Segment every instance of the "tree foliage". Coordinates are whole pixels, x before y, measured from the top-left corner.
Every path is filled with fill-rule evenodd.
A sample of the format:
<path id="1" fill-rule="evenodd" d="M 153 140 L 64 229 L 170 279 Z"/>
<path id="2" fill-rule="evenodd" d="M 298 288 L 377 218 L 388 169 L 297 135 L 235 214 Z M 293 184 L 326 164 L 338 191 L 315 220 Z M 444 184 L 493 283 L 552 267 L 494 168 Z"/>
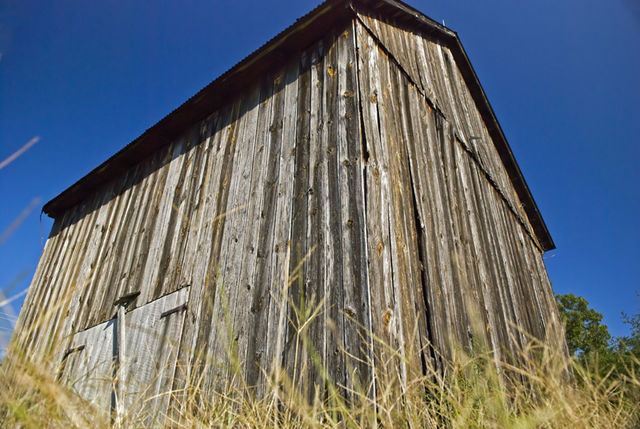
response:
<path id="1" fill-rule="evenodd" d="M 570 353 L 573 355 L 584 356 L 594 353 L 601 353 L 607 349 L 611 338 L 606 325 L 602 324 L 603 315 L 593 309 L 588 307 L 588 302 L 582 297 L 571 294 L 564 295 L 556 295 L 560 315 L 565 325 L 567 345 Z"/>
<path id="2" fill-rule="evenodd" d="M 575 356 L 583 363 L 595 368 L 601 374 L 611 373 L 615 377 L 622 377 L 626 375 L 640 373 L 640 314 L 630 316 L 623 314 L 624 322 L 630 326 L 631 332 L 630 336 L 612 338 L 608 331 L 607 325 L 602 324 L 603 315 L 590 307 L 586 299 L 572 294 L 555 295 L 560 315 L 565 325 L 566 340 L 570 354 Z"/>

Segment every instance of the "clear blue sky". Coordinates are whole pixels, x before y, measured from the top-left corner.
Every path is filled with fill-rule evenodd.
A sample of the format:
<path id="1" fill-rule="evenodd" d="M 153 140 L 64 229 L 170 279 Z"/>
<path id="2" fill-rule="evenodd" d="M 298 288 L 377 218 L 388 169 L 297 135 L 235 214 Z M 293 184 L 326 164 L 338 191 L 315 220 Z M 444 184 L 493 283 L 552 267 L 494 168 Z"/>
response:
<path id="1" fill-rule="evenodd" d="M 533 2 L 512 1 L 410 0 L 411 5 L 458 32 L 508 139 L 558 248 L 544 256 L 555 292 L 582 295 L 601 313 L 614 336 L 629 333 L 619 314 L 640 312 L 640 236 L 638 223 L 640 219 L 640 0 L 544 0 Z M 54 2 L 23 0 L 0 0 L 0 162 L 38 135 L 40 140 L 0 172 L 0 288 L 8 298 L 28 288 L 41 251 L 41 233 L 45 240 L 53 222 L 39 210 L 47 202 L 143 132 L 201 88 L 318 4 L 314 1 L 178 1 L 174 2 L 65 0 Z M 0 310 L 0 345 L 2 350 L 23 299 L 19 298 Z M 34 208 L 7 239 L 2 235 L 30 204 Z"/>

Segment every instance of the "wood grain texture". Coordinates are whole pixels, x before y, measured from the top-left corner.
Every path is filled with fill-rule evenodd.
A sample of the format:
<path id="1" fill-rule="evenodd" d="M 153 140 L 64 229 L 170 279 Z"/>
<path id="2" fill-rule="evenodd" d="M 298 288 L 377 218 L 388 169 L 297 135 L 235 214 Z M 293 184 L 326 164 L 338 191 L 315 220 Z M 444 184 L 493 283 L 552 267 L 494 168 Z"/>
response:
<path id="1" fill-rule="evenodd" d="M 410 208 L 412 199 L 416 207 L 415 221 L 397 211 L 392 214 L 391 236 L 402 241 L 403 234 L 399 226 L 405 226 L 415 238 L 407 241 L 408 256 L 415 258 L 416 252 L 408 242 L 417 240 L 419 264 L 403 264 L 404 255 L 392 248 L 390 265 L 393 269 L 392 284 L 405 282 L 412 266 L 424 266 L 423 309 L 427 316 L 423 335 L 435 348 L 431 361 L 437 361 L 437 353 L 452 359 L 456 349 L 472 349 L 480 340 L 496 350 L 496 360 L 509 359 L 525 344 L 529 335 L 539 338 L 552 337 L 555 345 L 562 341 L 556 324 L 544 328 L 544 319 L 557 317 L 546 279 L 546 273 L 530 258 L 531 252 L 541 257 L 539 247 L 523 214 L 492 145 L 478 139 L 472 148 L 465 140 L 471 129 L 472 106 L 466 102 L 461 79 L 452 84 L 453 73 L 447 64 L 444 48 L 427 39 L 420 39 L 420 45 L 429 47 L 425 56 L 432 64 L 421 75 L 405 47 L 419 36 L 402 30 L 390 31 L 391 26 L 368 17 L 358 19 L 361 86 L 364 90 L 362 97 L 370 100 L 371 108 L 362 108 L 368 142 L 384 141 L 380 152 L 384 155 L 384 148 L 394 148 L 387 154 L 409 154 L 403 166 L 389 161 L 394 182 L 389 203 L 402 200 L 403 208 Z M 450 100 L 447 106 L 438 105 L 421 86 L 425 82 L 432 82 L 431 94 L 440 91 L 437 100 Z M 409 186 L 402 184 L 407 165 L 411 173 Z M 415 195 L 410 199 L 401 190 L 412 187 Z M 545 290 L 545 304 L 536 296 Z M 383 305 L 379 298 L 374 308 Z M 373 215 L 368 206 L 367 217 Z"/>

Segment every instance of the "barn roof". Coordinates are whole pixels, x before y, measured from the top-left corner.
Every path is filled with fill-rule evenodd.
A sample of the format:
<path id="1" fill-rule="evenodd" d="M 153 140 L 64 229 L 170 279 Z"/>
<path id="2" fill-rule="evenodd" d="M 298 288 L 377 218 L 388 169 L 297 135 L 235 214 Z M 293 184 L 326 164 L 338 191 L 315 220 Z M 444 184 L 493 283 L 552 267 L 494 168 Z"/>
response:
<path id="1" fill-rule="evenodd" d="M 437 39 L 450 49 L 467 84 L 518 195 L 538 240 L 545 251 L 555 248 L 553 241 L 481 85 L 456 32 L 445 27 L 399 0 L 327 0 L 213 81 L 122 149 L 45 205 L 42 210 L 54 219 L 69 208 L 82 201 L 96 189 L 107 181 L 123 173 L 160 147 L 167 145 L 184 132 L 186 128 L 203 119 L 218 108 L 223 106 L 234 95 L 244 90 L 247 82 L 251 82 L 260 77 L 264 71 L 299 53 L 310 44 L 327 34 L 327 29 L 345 24 L 355 17 L 355 11 L 368 11 L 393 22 L 407 26 Z"/>

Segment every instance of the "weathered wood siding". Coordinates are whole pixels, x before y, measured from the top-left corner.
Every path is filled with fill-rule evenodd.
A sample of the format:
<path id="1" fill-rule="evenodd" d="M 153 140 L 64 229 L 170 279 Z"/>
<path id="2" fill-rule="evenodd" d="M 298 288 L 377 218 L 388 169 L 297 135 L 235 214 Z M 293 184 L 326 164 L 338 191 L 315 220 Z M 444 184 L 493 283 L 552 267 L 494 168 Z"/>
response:
<path id="1" fill-rule="evenodd" d="M 113 318 L 115 298 L 139 290 L 133 309 L 190 285 L 173 387 L 180 388 L 188 379 L 202 380 L 203 388 L 215 388 L 226 382 L 235 367 L 260 394 L 266 372 L 284 370 L 310 398 L 323 390 L 321 363 L 339 386 L 375 388 L 371 372 L 405 381 L 424 364 L 438 367 L 460 347 L 472 348 L 483 335 L 499 359 L 506 359 L 527 341 L 526 334 L 560 343 L 556 310 L 540 247 L 461 75 L 446 49 L 435 42 L 361 14 L 346 27 L 313 45 L 188 131 L 179 139 L 105 185 L 92 198 L 56 219 L 20 317 L 17 340 L 31 356 L 42 356 L 48 349 L 59 362 L 76 334 Z M 398 359 L 370 339 L 369 331 L 399 350 L 408 359 Z M 380 364 L 394 358 L 397 365 Z"/>
<path id="2" fill-rule="evenodd" d="M 455 127 L 456 137 L 460 139 L 496 188 L 509 203 L 510 207 L 539 247 L 535 235 L 520 201 L 510 181 L 487 128 L 449 48 L 437 41 L 423 35 L 363 14 L 358 14 L 358 21 L 383 47 L 385 51 L 402 70 L 409 82 L 417 87 L 418 91 L 429 100 L 430 105 L 440 112 Z"/>
<path id="3" fill-rule="evenodd" d="M 370 155 L 367 171 L 371 170 L 368 196 L 373 203 L 366 208 L 369 220 L 375 216 L 374 208 L 383 212 L 368 225 L 371 265 L 392 266 L 392 274 L 370 272 L 371 284 L 422 289 L 425 308 L 417 313 L 428 315 L 425 322 L 410 316 L 407 321 L 426 324 L 425 336 L 435 347 L 434 360 L 440 355 L 450 359 L 456 347 L 472 348 L 479 330 L 471 325 L 480 321 L 487 336 L 486 340 L 499 359 L 508 359 L 528 342 L 527 335 L 552 341 L 555 346 L 562 343 L 554 300 L 542 259 L 542 253 L 477 110 L 455 65 L 445 61 L 445 48 L 427 38 L 401 30 L 367 16 L 359 16 L 357 23 L 360 81 L 365 137 Z M 377 309 L 388 308 L 391 314 L 401 314 L 401 306 L 394 309 L 388 302 L 374 305 Z M 387 230 L 396 241 L 396 249 L 385 247 Z M 378 207 L 375 192 L 393 197 L 380 198 L 391 202 Z M 413 236 L 406 244 L 401 241 L 404 228 Z M 400 332 L 398 324 L 396 334 L 400 343 L 407 334 Z M 372 239 L 380 228 L 380 240 Z M 407 302 L 418 306 L 419 300 L 412 299 Z M 421 338 L 412 344 L 426 345 Z M 413 273 L 414 267 L 421 267 L 421 272 Z M 405 260 L 409 261 L 405 268 L 400 264 Z M 483 136 L 471 140 L 467 136 Z"/>

